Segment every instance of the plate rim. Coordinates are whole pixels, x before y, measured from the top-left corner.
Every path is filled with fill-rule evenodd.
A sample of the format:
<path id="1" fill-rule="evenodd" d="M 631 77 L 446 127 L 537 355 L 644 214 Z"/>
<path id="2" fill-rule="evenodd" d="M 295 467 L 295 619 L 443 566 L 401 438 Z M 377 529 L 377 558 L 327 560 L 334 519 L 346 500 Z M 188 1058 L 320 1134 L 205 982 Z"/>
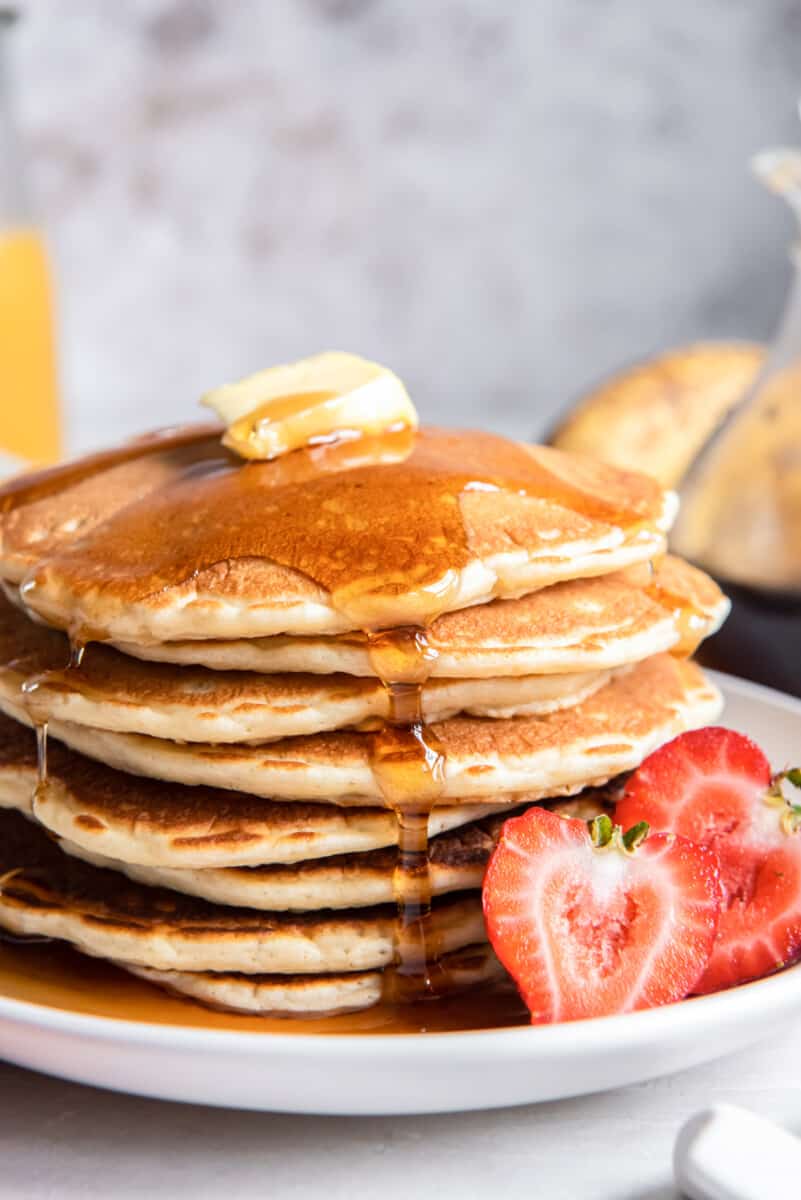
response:
<path id="1" fill-rule="evenodd" d="M 578 1055 L 605 1040 L 615 1053 L 624 1045 L 651 1044 L 659 1035 L 659 1025 L 669 1026 L 675 1035 L 688 1022 L 696 1034 L 702 1034 L 704 1025 L 720 1027 L 719 1015 L 736 1006 L 737 1022 L 775 1008 L 783 1011 L 792 997 L 801 998 L 801 962 L 773 974 L 715 994 L 693 997 L 650 1009 L 574 1021 L 493 1029 L 420 1033 L 313 1034 L 240 1031 L 147 1022 L 79 1013 L 0 996 L 0 1022 L 6 1020 L 57 1035 L 73 1035 L 105 1043 L 120 1041 L 132 1046 L 189 1051 L 200 1050 L 252 1055 L 256 1051 L 290 1050 L 303 1055 L 340 1057 L 341 1052 L 367 1057 L 392 1050 L 404 1055 L 411 1044 L 425 1044 L 426 1052 L 449 1054 L 461 1048 L 495 1057 L 500 1052 L 518 1056 L 522 1044 L 539 1055 Z"/>
<path id="2" fill-rule="evenodd" d="M 522 1046 L 540 1055 L 580 1054 L 606 1038 L 611 1049 L 651 1042 L 663 1024 L 676 1033 L 687 1020 L 700 1035 L 704 1024 L 714 1024 L 734 1006 L 738 1021 L 775 1006 L 782 1010 L 795 994 L 801 999 L 801 961 L 774 974 L 710 995 L 693 997 L 655 1008 L 567 1022 L 498 1028 L 410 1033 L 319 1033 L 231 1030 L 98 1015 L 0 995 L 0 1020 L 61 1035 L 85 1037 L 104 1043 L 118 1041 L 142 1047 L 213 1051 L 241 1054 L 287 1051 L 302 1055 L 341 1057 L 341 1053 L 362 1056 L 390 1052 L 406 1053 L 413 1044 L 424 1043 L 427 1054 L 450 1054 L 461 1049 L 487 1056 L 518 1055 Z M 801 699 L 738 677 L 712 670 L 705 672 L 727 692 L 788 710 L 801 720 Z"/>

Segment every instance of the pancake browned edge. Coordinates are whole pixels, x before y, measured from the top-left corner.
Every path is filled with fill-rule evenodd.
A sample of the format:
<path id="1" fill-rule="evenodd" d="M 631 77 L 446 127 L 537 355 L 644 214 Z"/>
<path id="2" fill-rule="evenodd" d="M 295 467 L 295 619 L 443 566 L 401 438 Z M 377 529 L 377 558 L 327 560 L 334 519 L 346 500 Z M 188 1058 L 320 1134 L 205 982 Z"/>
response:
<path id="1" fill-rule="evenodd" d="M 359 971 L 392 965 L 397 952 L 395 940 L 396 909 L 393 905 L 333 912 L 279 914 L 216 905 L 166 889 L 144 887 L 124 879 L 116 872 L 97 868 L 63 853 L 41 828 L 20 813 L 4 811 L 0 813 L 0 925 L 14 935 L 50 937 L 68 942 L 89 955 L 161 970 L 241 972 L 247 974 L 312 974 Z M 434 901 L 431 919 L 432 948 L 437 956 L 486 940 L 479 893 L 472 892 Z"/>
<path id="2" fill-rule="evenodd" d="M 220 904 L 269 911 L 309 911 L 366 907 L 395 903 L 393 877 L 399 860 L 395 848 L 315 859 L 287 866 L 273 865 L 246 867 L 187 869 L 140 866 L 106 857 L 68 840 L 58 842 L 64 851 L 94 865 L 115 870 L 146 886 L 164 887 Z M 515 809 L 501 816 L 488 817 L 432 839 L 429 844 L 429 880 L 432 897 L 481 888 L 487 863 L 508 817 L 525 810 Z M 591 789 L 580 799 L 549 804 L 552 811 L 586 820 L 612 808 L 604 802 L 603 789 Z"/>
<path id="3" fill-rule="evenodd" d="M 431 679 L 461 680 L 597 672 L 634 663 L 678 646 L 689 613 L 693 641 L 708 637 L 720 627 L 731 605 L 710 576 L 673 555 L 668 555 L 653 564 L 641 564 L 612 574 L 562 582 L 515 599 L 499 600 L 441 615 L 426 629 L 426 642 L 435 655 L 428 663 Z M 354 633 L 341 635 L 168 642 L 143 645 L 122 643 L 117 647 L 130 656 L 177 664 L 202 664 L 219 671 L 295 672 L 376 676 L 365 634 Z"/>
<path id="4" fill-rule="evenodd" d="M 288 866 L 269 865 L 258 867 L 207 868 L 193 870 L 140 866 L 108 858 L 69 841 L 60 840 L 61 849 L 95 865 L 115 870 L 144 885 L 168 888 L 220 904 L 274 911 L 306 911 L 370 906 L 395 903 L 394 874 L 399 860 L 394 848 L 315 859 Z M 432 839 L 429 844 L 429 878 L 432 897 L 480 888 L 488 861 L 508 817 L 524 810 L 516 809 L 509 813 L 488 817 Z M 604 812 L 612 812 L 617 783 L 605 789 L 590 789 L 574 800 L 550 802 L 547 807 L 561 815 L 588 820 Z"/>
<path id="5" fill-rule="evenodd" d="M 127 799 L 128 812 L 135 811 L 137 827 L 162 818 L 167 832 L 169 819 L 158 807 L 159 788 L 150 782 L 116 772 L 78 756 L 55 743 L 51 746 L 52 770 L 61 783 L 79 778 L 89 797 L 91 812 L 82 811 L 77 796 L 72 823 L 57 824 L 72 835 L 58 840 L 63 850 L 96 865 L 116 870 L 145 885 L 165 887 L 222 904 L 280 911 L 369 906 L 394 902 L 393 873 L 398 861 L 395 848 L 336 854 L 293 863 L 241 867 L 184 867 L 180 850 L 165 855 L 169 863 L 143 864 L 136 860 L 154 858 L 149 845 L 137 846 L 137 831 L 132 827 L 127 847 L 119 837 L 120 805 L 114 801 Z M 467 823 L 453 832 L 441 834 L 431 839 L 431 886 L 435 895 L 481 887 L 485 865 L 507 814 Z M 14 808 L 30 814 L 37 777 L 33 735 L 25 728 L 0 716 L 0 808 Z M 550 804 L 558 812 L 587 819 L 607 809 L 615 794 L 615 787 L 589 791 L 575 800 Z M 116 821 L 117 847 L 137 855 L 131 862 L 105 855 L 99 847 L 104 845 L 103 826 L 114 835 Z M 186 791 L 186 804 L 191 805 L 196 792 L 174 786 L 167 789 L 173 799 L 175 792 Z M 176 843 L 181 843 L 180 830 L 171 830 Z M 230 794 L 223 793 L 224 802 L 230 803 Z M 147 805 L 155 799 L 155 807 L 150 812 Z"/>
<path id="6" fill-rule="evenodd" d="M 579 705 L 548 715 L 497 720 L 461 717 L 429 726 L 445 759 L 442 804 L 515 804 L 528 800 L 573 794 L 637 766 L 648 753 L 683 730 L 706 724 L 718 716 L 722 703 L 720 694 L 694 663 L 659 655 L 633 667 Z M 180 743 L 137 735 L 104 731 L 55 720 L 50 722 L 51 733 L 77 751 L 122 770 L 180 783 L 235 790 L 279 801 L 300 799 L 364 808 L 385 802 L 371 759 L 372 734 L 345 731 L 286 739 L 260 746 Z M 0 679 L 0 708 L 19 721 L 27 720 L 18 698 Z"/>
<path id="7" fill-rule="evenodd" d="M 262 675 L 255 672 L 221 672 L 198 667 L 141 662 L 107 646 L 94 644 L 87 647 L 80 665 L 65 669 L 71 654 L 66 636 L 32 621 L 18 608 L 0 595 L 0 674 L 5 693 L 13 698 L 28 680 L 35 680 L 35 705 L 47 708 L 51 718 L 114 731 L 129 732 L 175 740 L 220 743 L 260 742 L 349 727 L 374 727 L 389 716 L 388 691 L 374 678 L 359 678 L 343 673 L 327 676 L 298 673 Z M 436 680 L 424 686 L 422 697 L 424 719 L 431 721 L 465 711 L 492 716 L 550 712 L 581 701 L 609 680 L 609 671 L 598 670 L 561 675 L 529 676 L 514 679 Z"/>
<path id="8" fill-rule="evenodd" d="M 70 750 L 51 737 L 48 741 L 48 784 L 36 798 L 36 818 L 54 833 L 84 847 L 88 851 L 131 863 L 178 868 L 201 868 L 295 863 L 321 857 L 362 852 L 398 844 L 398 822 L 393 812 L 380 807 L 347 808 L 323 803 L 289 802 L 272 803 L 260 797 L 213 788 L 190 787 L 120 772 Z M 0 713 L 0 806 L 33 812 L 37 773 L 35 737 L 29 727 Z M 437 807 L 432 813 L 429 826 L 432 837 L 493 812 L 492 804 Z"/>
<path id="9" fill-rule="evenodd" d="M 387 971 L 357 972 L 312 976 L 247 975 L 240 973 L 161 971 L 118 962 L 123 969 L 180 997 L 188 998 L 215 1009 L 269 1017 L 316 1018 L 367 1009 L 377 1004 L 384 995 Z M 441 995 L 463 991 L 506 978 L 505 972 L 487 943 L 455 951 L 442 957 L 440 973 L 445 982 Z"/>

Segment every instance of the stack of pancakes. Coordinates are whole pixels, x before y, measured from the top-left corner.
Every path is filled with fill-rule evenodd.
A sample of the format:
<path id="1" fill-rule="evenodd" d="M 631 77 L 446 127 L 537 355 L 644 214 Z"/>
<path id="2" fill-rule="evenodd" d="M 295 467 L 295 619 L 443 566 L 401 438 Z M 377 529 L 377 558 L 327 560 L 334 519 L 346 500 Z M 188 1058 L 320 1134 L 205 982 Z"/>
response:
<path id="1" fill-rule="evenodd" d="M 156 434 L 119 450 L 13 481 L 0 490 L 0 569 L 6 592 L 0 618 L 0 924 L 15 936 L 54 937 L 198 1000 L 239 1010 L 303 1015 L 366 1007 L 406 986 L 446 993 L 496 976 L 500 969 L 486 945 L 479 892 L 485 865 L 508 811 L 544 801 L 582 813 L 599 811 L 604 786 L 676 733 L 715 718 L 721 699 L 686 655 L 723 620 L 728 603 L 707 576 L 664 553 L 673 500 L 645 477 L 482 434 L 403 430 L 297 450 L 273 462 L 244 463 L 220 445 L 220 429 L 205 427 Z"/>

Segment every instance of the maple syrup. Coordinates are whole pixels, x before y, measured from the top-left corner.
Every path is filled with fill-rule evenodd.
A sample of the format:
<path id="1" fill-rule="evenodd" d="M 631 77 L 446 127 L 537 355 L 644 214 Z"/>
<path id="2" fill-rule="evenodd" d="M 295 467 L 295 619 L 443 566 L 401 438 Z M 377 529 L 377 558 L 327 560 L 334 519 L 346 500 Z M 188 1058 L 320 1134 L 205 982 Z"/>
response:
<path id="1" fill-rule="evenodd" d="M 422 719 L 422 688 L 430 676 L 438 654 L 428 641 L 425 628 L 408 627 L 365 634 L 372 668 L 386 690 L 389 702 L 388 718 L 370 738 L 371 766 L 386 804 L 394 810 L 398 823 L 398 859 L 393 875 L 393 888 L 398 911 L 396 934 L 397 970 L 385 975 L 385 996 L 396 1003 L 417 999 L 418 994 L 432 994 L 436 988 L 433 967 L 435 960 L 430 933 L 431 891 L 428 833 L 430 814 L 444 788 L 445 756 L 439 743 Z M 430 621 L 439 614 L 432 610 Z"/>
<path id="2" fill-rule="evenodd" d="M 46 709 L 38 703 L 38 691 L 42 682 L 46 677 L 46 675 L 33 676 L 22 683 L 21 692 L 22 706 L 33 725 L 36 739 L 37 777 L 34 798 L 38 798 L 48 787 L 48 722 Z"/>
<path id="3" fill-rule="evenodd" d="M 210 436 L 221 431 L 219 426 L 207 424 L 167 428 L 142 435 L 114 449 L 100 451 L 63 464 L 16 476 L 0 485 L 0 514 L 4 514 L 47 497 L 110 469 L 152 454 L 175 450 L 208 440 Z"/>
<path id="4" fill-rule="evenodd" d="M 151 986 L 107 962 L 82 955 L 65 945 L 7 944 L 0 942 L 0 994 L 6 997 L 48 1007 L 95 1016 L 148 1023 L 260 1033 L 293 1034 L 314 1036 L 442 1033 L 455 1031 L 490 1029 L 530 1024 L 530 1017 L 514 987 L 505 981 L 435 1000 L 401 1004 L 384 1001 L 368 1009 L 328 1016 L 290 1017 L 250 1016 L 209 1007 Z"/>
<path id="5" fill-rule="evenodd" d="M 670 653 L 677 657 L 684 658 L 692 657 L 705 637 L 708 626 L 708 618 L 701 608 L 695 605 L 689 597 L 672 591 L 656 582 L 652 582 L 643 589 L 648 596 L 671 614 L 678 634 L 678 640 L 671 648 Z"/>
<path id="6" fill-rule="evenodd" d="M 687 572 L 683 563 L 669 555 L 663 555 L 644 564 L 638 564 L 628 570 L 627 576 L 643 593 L 671 615 L 678 639 L 669 652 L 677 658 L 691 658 L 707 634 L 711 614 L 718 610 L 722 595 L 717 587 L 707 576 Z"/>
<path id="7" fill-rule="evenodd" d="M 271 398 L 231 423 L 224 436 L 225 442 L 234 450 L 241 443 L 246 447 L 259 441 L 277 425 L 283 422 L 292 424 L 293 444 L 282 448 L 282 453 L 318 442 L 319 435 L 315 436 L 315 431 L 319 426 L 327 406 L 339 399 L 340 393 L 333 390 L 318 390 L 310 392 L 297 392 Z M 341 437 L 358 436 L 357 432 L 337 429 L 331 431 Z M 256 446 L 257 453 L 247 455 L 254 458 L 274 458 L 276 454 L 260 455 Z"/>
<path id="8" fill-rule="evenodd" d="M 306 446 L 318 446 L 336 442 L 357 440 L 365 436 L 416 428 L 416 418 L 404 391 L 405 405 L 398 409 L 398 398 L 390 399 L 385 393 L 383 399 L 371 405 L 357 404 L 348 416 L 348 399 L 336 390 L 286 394 L 269 400 L 229 425 L 223 438 L 223 444 L 247 460 L 270 461 L 281 455 Z"/>
<path id="9" fill-rule="evenodd" d="M 51 687 L 63 684 L 66 688 L 70 687 L 69 674 L 79 670 L 82 664 L 89 638 L 85 630 L 69 635 L 69 651 L 66 666 L 62 669 L 53 669 L 28 677 L 21 686 L 21 697 L 22 705 L 34 728 L 36 740 L 37 777 L 34 799 L 44 798 L 48 785 L 48 705 L 40 700 L 39 694 L 44 685 Z"/>
<path id="10" fill-rule="evenodd" d="M 47 721 L 36 721 L 35 728 L 37 752 L 37 767 L 38 787 L 45 787 L 47 780 L 47 738 L 48 726 Z"/>

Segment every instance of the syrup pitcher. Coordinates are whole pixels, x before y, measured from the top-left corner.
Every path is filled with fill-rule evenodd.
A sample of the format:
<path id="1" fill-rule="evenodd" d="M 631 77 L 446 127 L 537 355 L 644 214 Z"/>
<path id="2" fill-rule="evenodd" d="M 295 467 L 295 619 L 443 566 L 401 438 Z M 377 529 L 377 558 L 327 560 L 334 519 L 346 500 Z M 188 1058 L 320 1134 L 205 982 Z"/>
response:
<path id="1" fill-rule="evenodd" d="M 682 506 L 672 539 L 673 549 L 712 572 L 733 600 L 733 612 L 722 632 L 706 647 L 705 662 L 801 696 L 801 242 L 792 251 L 795 275 L 777 334 L 754 381 L 695 459 L 682 483 Z M 801 149 L 776 149 L 759 154 L 752 164 L 759 179 L 788 202 L 801 223 Z"/>
<path id="2" fill-rule="evenodd" d="M 9 36 L 15 20 L 15 12 L 6 8 L 0 10 L 0 478 L 31 464 L 45 464 L 55 461 L 61 454 L 61 433 L 57 388 L 51 291 L 47 256 L 42 235 L 31 214 L 23 165 L 13 115 L 7 57 Z"/>

